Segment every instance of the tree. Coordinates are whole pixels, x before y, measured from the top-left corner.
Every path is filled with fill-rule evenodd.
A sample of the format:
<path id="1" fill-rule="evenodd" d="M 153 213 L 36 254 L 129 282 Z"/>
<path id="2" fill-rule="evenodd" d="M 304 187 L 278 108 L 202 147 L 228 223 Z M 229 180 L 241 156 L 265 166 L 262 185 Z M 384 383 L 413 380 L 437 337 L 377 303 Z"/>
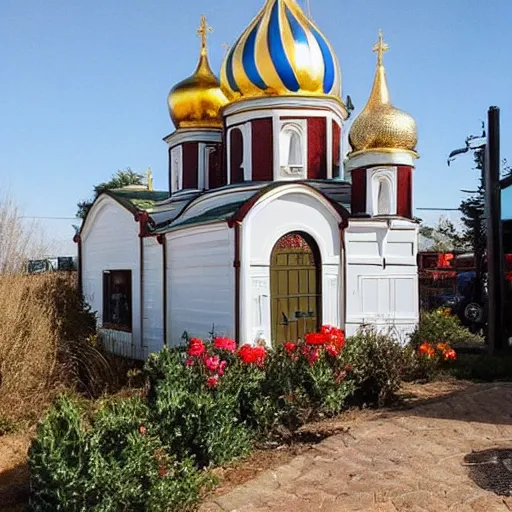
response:
<path id="1" fill-rule="evenodd" d="M 431 243 L 429 250 L 440 252 L 445 252 L 457 250 L 464 250 L 467 248 L 459 230 L 455 226 L 452 221 L 445 217 L 440 217 L 436 226 L 435 227 L 423 225 L 420 228 L 420 235 L 427 239 Z"/>
<path id="2" fill-rule="evenodd" d="M 97 197 L 107 190 L 116 189 L 132 185 L 145 185 L 145 179 L 144 175 L 135 172 L 128 168 L 123 171 L 119 170 L 114 174 L 108 182 L 104 182 L 97 185 L 94 188 L 93 199 L 88 200 L 77 203 L 78 210 L 76 216 L 81 219 L 85 219 L 88 212 Z"/>

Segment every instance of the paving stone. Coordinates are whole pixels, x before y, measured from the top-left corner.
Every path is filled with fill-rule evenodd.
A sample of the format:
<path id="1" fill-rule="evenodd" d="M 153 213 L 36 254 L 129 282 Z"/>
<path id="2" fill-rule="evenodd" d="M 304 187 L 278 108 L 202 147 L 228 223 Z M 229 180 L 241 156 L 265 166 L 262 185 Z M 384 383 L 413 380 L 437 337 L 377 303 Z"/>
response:
<path id="1" fill-rule="evenodd" d="M 350 432 L 332 436 L 302 455 L 273 471 L 267 471 L 255 479 L 202 506 L 201 512 L 307 512 L 318 510 L 325 512 L 400 512 L 404 511 L 417 512 L 512 512 L 512 498 L 498 496 L 480 487 L 470 479 L 468 467 L 464 465 L 464 458 L 468 453 L 499 447 L 512 449 L 512 408 L 503 405 L 512 403 L 512 385 L 507 383 L 475 385 L 436 402 L 377 418 L 373 417 L 351 427 Z"/>

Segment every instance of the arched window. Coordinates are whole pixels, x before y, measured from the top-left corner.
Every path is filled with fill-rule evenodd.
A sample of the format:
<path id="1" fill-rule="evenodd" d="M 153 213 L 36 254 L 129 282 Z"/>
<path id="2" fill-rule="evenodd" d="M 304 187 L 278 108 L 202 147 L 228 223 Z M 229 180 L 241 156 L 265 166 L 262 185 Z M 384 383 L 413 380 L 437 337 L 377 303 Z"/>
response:
<path id="1" fill-rule="evenodd" d="M 279 142 L 280 161 L 281 175 L 284 177 L 305 178 L 306 170 L 306 150 L 305 129 L 303 125 L 295 122 L 285 124 L 281 127 Z"/>
<path id="2" fill-rule="evenodd" d="M 379 179 L 378 189 L 377 210 L 377 215 L 391 215 L 391 188 L 388 179 Z"/>

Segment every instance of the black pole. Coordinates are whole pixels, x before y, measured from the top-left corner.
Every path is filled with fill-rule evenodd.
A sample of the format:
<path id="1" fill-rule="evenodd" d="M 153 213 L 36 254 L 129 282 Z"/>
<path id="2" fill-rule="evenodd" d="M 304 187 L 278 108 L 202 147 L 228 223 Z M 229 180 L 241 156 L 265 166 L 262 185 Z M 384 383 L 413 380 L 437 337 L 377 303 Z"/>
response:
<path id="1" fill-rule="evenodd" d="M 488 131 L 487 154 L 485 169 L 485 180 L 487 224 L 488 231 L 487 242 L 488 298 L 488 327 L 489 347 L 490 353 L 495 354 L 503 350 L 504 326 L 504 304 L 503 297 L 504 261 L 501 221 L 500 155 L 500 130 L 499 107 L 490 107 L 488 113 Z"/>

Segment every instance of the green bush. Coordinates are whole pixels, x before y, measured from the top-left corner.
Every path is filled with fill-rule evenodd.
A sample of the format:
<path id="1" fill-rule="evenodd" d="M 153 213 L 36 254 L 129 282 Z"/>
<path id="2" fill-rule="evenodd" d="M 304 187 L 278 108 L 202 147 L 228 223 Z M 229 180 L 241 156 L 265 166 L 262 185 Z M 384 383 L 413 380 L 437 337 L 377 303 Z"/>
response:
<path id="1" fill-rule="evenodd" d="M 462 379 L 490 382 L 495 381 L 512 381 L 512 356 L 492 356 L 488 354 L 482 354 L 478 355 L 470 354 L 460 354 L 450 373 L 456 377 Z"/>
<path id="2" fill-rule="evenodd" d="M 205 370 L 198 359 L 195 367 L 186 367 L 184 353 L 164 349 L 160 354 L 151 358 L 146 367 L 146 371 L 150 385 L 149 402 L 155 423 L 158 427 L 161 438 L 178 457 L 193 457 L 199 467 L 222 464 L 249 452 L 252 446 L 252 433 L 243 422 L 241 418 L 238 397 L 238 390 L 229 384 L 229 369 L 224 377 L 215 387 L 208 387 Z"/>
<path id="3" fill-rule="evenodd" d="M 177 461 L 162 443 L 149 421 L 149 410 L 142 400 L 136 397 L 106 402 L 85 422 L 85 412 L 73 401 L 66 397 L 60 398 L 38 429 L 37 436 L 30 450 L 31 488 L 30 509 L 34 511 L 95 511 L 99 512 L 130 511 L 176 511 L 189 510 L 199 500 L 201 488 L 207 483 L 205 476 L 197 472 L 190 460 Z"/>
<path id="4" fill-rule="evenodd" d="M 29 451 L 29 461 L 31 480 L 30 510 L 45 512 L 74 510 L 78 511 L 86 510 L 87 496 L 90 491 L 90 482 L 87 476 L 88 469 L 89 437 L 83 422 L 83 411 L 76 403 L 67 397 L 61 397 L 37 429 L 37 435 Z"/>
<path id="5" fill-rule="evenodd" d="M 422 312 L 420 321 L 416 329 L 411 335 L 411 343 L 413 347 L 417 348 L 423 343 L 446 343 L 453 345 L 470 343 L 483 344 L 484 342 L 483 338 L 472 333 L 462 325 L 457 317 L 452 315 L 446 310 L 441 309 L 433 312 Z"/>
<path id="6" fill-rule="evenodd" d="M 355 382 L 356 391 L 352 399 L 353 403 L 382 406 L 391 402 L 394 398 L 400 386 L 404 362 L 403 347 L 390 335 L 379 332 L 372 328 L 363 328 L 355 336 L 348 338 L 344 349 L 345 359 L 351 370 L 351 375 Z"/>

